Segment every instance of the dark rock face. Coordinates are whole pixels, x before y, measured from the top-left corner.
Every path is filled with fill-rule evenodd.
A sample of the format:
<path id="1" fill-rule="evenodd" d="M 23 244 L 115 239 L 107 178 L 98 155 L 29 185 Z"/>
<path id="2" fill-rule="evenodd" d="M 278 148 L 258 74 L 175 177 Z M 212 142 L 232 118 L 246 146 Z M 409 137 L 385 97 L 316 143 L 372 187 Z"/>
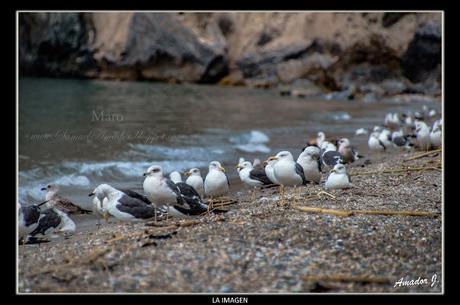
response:
<path id="1" fill-rule="evenodd" d="M 404 75 L 413 81 L 418 82 L 423 81 L 430 77 L 433 71 L 436 73 L 437 66 L 441 64 L 441 53 L 442 35 L 440 27 L 432 23 L 428 23 L 418 28 L 404 55 L 402 56 L 401 63 L 403 69 Z"/>
<path id="2" fill-rule="evenodd" d="M 89 38 L 88 35 L 90 31 L 85 15 L 78 13 L 59 14 L 37 13 L 21 13 L 19 16 L 19 54 L 20 72 L 28 74 L 49 75 L 79 75 L 81 71 L 90 67 L 94 67 L 95 63 L 91 58 L 87 43 Z"/>
<path id="3" fill-rule="evenodd" d="M 104 18 L 103 22 L 96 22 L 93 15 L 87 16 L 80 13 L 61 14 L 57 13 L 33 14 L 20 14 L 21 36 L 20 66 L 22 73 L 82 76 L 129 79 L 139 79 L 212 83 L 217 81 L 228 73 L 228 60 L 226 55 L 199 41 L 198 37 L 175 19 L 173 14 L 151 13 L 115 13 L 96 17 Z M 109 24 L 118 24 L 118 28 L 113 31 L 104 28 Z"/>

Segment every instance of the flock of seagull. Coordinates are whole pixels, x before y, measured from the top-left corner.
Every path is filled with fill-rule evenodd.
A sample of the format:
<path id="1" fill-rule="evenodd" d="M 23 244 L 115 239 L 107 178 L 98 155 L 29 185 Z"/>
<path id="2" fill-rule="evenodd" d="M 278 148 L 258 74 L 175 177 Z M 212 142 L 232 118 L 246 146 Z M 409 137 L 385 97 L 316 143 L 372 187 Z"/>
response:
<path id="1" fill-rule="evenodd" d="M 107 221 L 109 216 L 125 221 L 142 221 L 163 219 L 168 216 L 184 218 L 194 217 L 211 213 L 225 213 L 225 210 L 211 208 L 214 200 L 224 198 L 229 192 L 230 183 L 223 166 L 217 161 L 211 161 L 204 180 L 199 169 L 193 168 L 184 173 L 187 178 L 183 183 L 180 171 L 172 171 L 167 178 L 160 165 L 152 165 L 143 174 L 144 178 L 143 187 L 144 195 L 128 189 L 117 189 L 107 184 L 98 185 L 89 195 L 93 197 L 93 210 L 86 210 L 59 194 L 59 186 L 51 184 L 41 190 L 46 191 L 45 201 L 37 204 L 22 207 L 19 203 L 18 232 L 21 243 L 33 243 L 45 241 L 36 237 L 54 235 L 61 232 L 67 237 L 75 231 L 77 225 L 68 215 L 97 213 Z M 240 158 L 236 167 L 241 181 L 251 187 L 262 187 L 281 186 L 280 190 L 286 186 L 302 186 L 310 183 L 320 185 L 325 170 L 329 172 L 324 184 L 325 189 L 341 189 L 353 187 L 346 166 L 362 157 L 347 138 L 337 139 L 326 138 L 325 132 L 318 132 L 317 137 L 307 142 L 296 160 L 290 151 L 282 151 L 262 162 L 257 158 L 252 163 Z M 390 113 L 386 115 L 383 126 L 375 126 L 369 137 L 368 144 L 370 150 L 385 152 L 397 149 L 409 150 L 415 148 L 427 150 L 441 146 L 442 140 L 442 118 L 435 121 L 436 111 L 423 107 L 422 111 L 413 113 Z M 367 135 L 367 130 L 361 128 L 355 131 L 355 135 Z M 48 207 L 42 211 L 42 206 Z"/>

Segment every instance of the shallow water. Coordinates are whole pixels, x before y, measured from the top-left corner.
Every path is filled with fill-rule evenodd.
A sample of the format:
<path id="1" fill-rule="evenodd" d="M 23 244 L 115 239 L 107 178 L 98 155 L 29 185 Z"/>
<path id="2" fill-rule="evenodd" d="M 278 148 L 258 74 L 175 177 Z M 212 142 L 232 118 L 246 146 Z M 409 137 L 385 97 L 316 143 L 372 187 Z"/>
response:
<path id="1" fill-rule="evenodd" d="M 306 141 L 321 130 L 330 135 L 349 138 L 362 152 L 366 153 L 367 136 L 354 136 L 354 130 L 362 127 L 368 129 L 383 122 L 384 115 L 390 111 L 420 110 L 424 104 L 366 103 L 359 101 L 328 101 L 279 96 L 277 89 L 268 90 L 200 85 L 175 85 L 145 82 L 124 82 L 93 80 L 71 80 L 23 78 L 19 84 L 19 201 L 28 204 L 43 200 L 45 194 L 39 189 L 50 183 L 60 184 L 63 193 L 85 208 L 91 206 L 87 194 L 98 184 L 105 183 L 142 190 L 143 172 L 147 167 L 155 163 L 162 165 L 165 172 L 199 167 L 205 175 L 208 163 L 213 160 L 221 161 L 234 184 L 232 190 L 240 189 L 241 185 L 237 183 L 235 166 L 239 157 L 263 159 L 281 150 L 290 150 L 296 158 Z M 439 111 L 441 104 L 425 104 Z"/>

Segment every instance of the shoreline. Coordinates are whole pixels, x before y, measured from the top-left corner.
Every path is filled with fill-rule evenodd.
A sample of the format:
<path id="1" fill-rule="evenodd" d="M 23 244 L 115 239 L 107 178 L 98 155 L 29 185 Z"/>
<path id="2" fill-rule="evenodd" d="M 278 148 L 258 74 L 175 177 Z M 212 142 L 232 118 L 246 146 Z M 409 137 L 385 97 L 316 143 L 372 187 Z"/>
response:
<path id="1" fill-rule="evenodd" d="M 147 226 L 143 223 L 125 224 L 112 220 L 96 231 L 84 230 L 69 238 L 44 244 L 19 246 L 18 293 L 63 292 L 91 292 L 104 293 L 127 292 L 150 293 L 301 293 L 324 292 L 337 293 L 382 292 L 397 293 L 408 292 L 417 293 L 421 292 L 440 293 L 442 289 L 442 176 L 440 154 L 404 161 L 421 152 L 403 153 L 394 152 L 390 154 L 369 154 L 372 164 L 361 167 L 362 161 L 348 167 L 354 189 L 327 191 L 330 195 L 319 194 L 324 188 L 316 185 L 286 189 L 285 206 L 281 206 L 278 188 L 253 191 L 244 187 L 228 196 L 239 202 L 226 207 L 230 211 L 223 215 L 205 216 L 195 220 L 170 219 L 159 224 L 163 227 Z M 432 213 L 424 216 L 379 215 L 352 213 L 346 216 L 332 215 L 323 209 L 346 211 L 411 211 Z M 411 170 L 381 174 L 384 169 L 397 169 L 410 166 Z M 424 284 L 394 286 L 402 279 L 403 283 L 418 280 Z M 303 212 L 298 207 L 316 208 L 319 213 Z M 437 281 L 431 288 L 431 280 L 435 274 Z M 432 167 L 427 170 L 415 170 L 421 167 Z M 366 175 L 352 175 L 358 173 L 373 172 Z"/>

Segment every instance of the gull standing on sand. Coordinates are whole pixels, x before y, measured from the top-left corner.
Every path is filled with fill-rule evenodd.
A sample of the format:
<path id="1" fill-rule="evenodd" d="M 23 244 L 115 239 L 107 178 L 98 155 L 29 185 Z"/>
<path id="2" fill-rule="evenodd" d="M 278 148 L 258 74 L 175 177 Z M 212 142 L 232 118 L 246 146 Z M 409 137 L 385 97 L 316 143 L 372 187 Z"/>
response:
<path id="1" fill-rule="evenodd" d="M 193 168 L 184 174 L 187 176 L 185 183 L 193 187 L 203 199 L 204 195 L 204 182 L 199 169 L 197 168 Z"/>
<path id="2" fill-rule="evenodd" d="M 429 150 L 431 146 L 430 135 L 430 129 L 426 123 L 422 121 L 416 121 L 415 124 L 416 138 L 418 147 L 422 150 Z"/>
<path id="3" fill-rule="evenodd" d="M 302 166 L 305 178 L 308 181 L 319 183 L 321 179 L 321 170 L 320 153 L 320 149 L 315 146 L 307 146 L 301 153 L 298 157 L 297 162 L 299 164 Z"/>
<path id="4" fill-rule="evenodd" d="M 76 228 L 76 224 L 68 215 L 57 208 L 50 208 L 41 212 L 38 223 L 38 225 L 30 234 L 30 236 L 43 235 L 43 236 L 50 235 L 54 233 L 64 233 L 65 237 L 75 232 Z"/>
<path id="5" fill-rule="evenodd" d="M 338 151 L 341 155 L 344 163 L 350 163 L 354 162 L 360 158 L 362 156 L 359 156 L 358 152 L 355 147 L 351 145 L 350 141 L 346 138 L 343 138 L 338 141 L 339 146 Z"/>
<path id="6" fill-rule="evenodd" d="M 229 182 L 228 178 L 225 173 L 225 169 L 222 166 L 219 161 L 213 161 L 209 163 L 209 169 L 208 173 L 205 178 L 204 183 L 204 187 L 206 196 L 213 198 L 225 195 L 229 192 Z"/>
<path id="7" fill-rule="evenodd" d="M 273 160 L 277 160 L 273 167 L 274 169 L 274 174 L 276 179 L 281 185 L 286 186 L 298 186 L 307 184 L 307 180 L 305 178 L 304 171 L 301 165 L 294 161 L 292 154 L 288 151 L 281 151 L 275 156 L 271 156 L 267 161 Z"/>
<path id="8" fill-rule="evenodd" d="M 246 161 L 242 163 L 237 165 L 237 168 L 241 181 L 251 186 L 256 187 L 261 187 L 265 185 L 271 185 L 272 183 L 265 173 L 265 171 L 260 169 L 256 169 L 250 162 Z"/>
<path id="9" fill-rule="evenodd" d="M 320 153 L 320 162 L 328 168 L 333 168 L 336 164 L 344 162 L 343 161 L 342 156 L 337 150 L 335 145 L 327 141 L 324 141 L 321 148 Z"/>
<path id="10" fill-rule="evenodd" d="M 372 132 L 369 138 L 368 143 L 370 150 L 375 151 L 384 151 L 386 150 L 386 146 L 384 144 L 379 138 L 379 132 L 374 132 L 376 131 Z"/>
<path id="11" fill-rule="evenodd" d="M 347 174 L 345 165 L 341 164 L 338 164 L 334 166 L 329 175 L 325 184 L 325 188 L 328 189 L 342 189 L 351 187 L 351 179 L 349 175 Z"/>
<path id="12" fill-rule="evenodd" d="M 91 210 L 87 210 L 82 208 L 74 203 L 68 199 L 58 194 L 59 188 L 56 184 L 51 184 L 41 189 L 43 191 L 47 191 L 46 198 L 47 201 L 46 206 L 50 208 L 54 207 L 69 215 L 76 214 L 91 214 L 92 212 Z"/>

